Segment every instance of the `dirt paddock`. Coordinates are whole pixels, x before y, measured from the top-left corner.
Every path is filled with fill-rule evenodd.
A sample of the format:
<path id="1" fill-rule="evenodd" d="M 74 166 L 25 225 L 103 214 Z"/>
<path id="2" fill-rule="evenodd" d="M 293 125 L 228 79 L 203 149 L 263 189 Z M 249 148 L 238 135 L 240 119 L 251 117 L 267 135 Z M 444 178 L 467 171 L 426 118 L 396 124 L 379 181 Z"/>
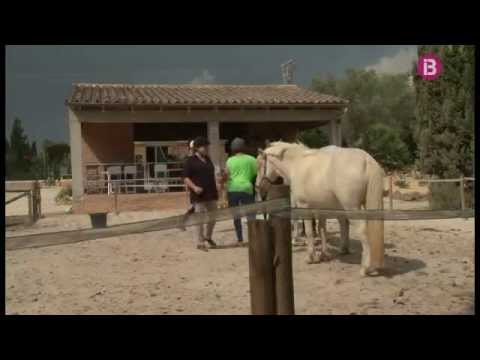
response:
<path id="1" fill-rule="evenodd" d="M 221 245 L 219 249 L 202 252 L 195 249 L 191 230 L 186 231 L 172 230 L 89 241 L 74 244 L 10 251 L 6 251 L 6 314 L 250 314 L 248 267 L 248 249 L 244 247 L 231 247 L 235 240 L 232 221 L 225 221 L 217 224 L 213 238 Z M 382 276 L 365 278 L 360 277 L 360 246 L 359 237 L 355 227 L 351 228 L 352 254 L 344 256 L 337 255 L 332 261 L 310 265 L 305 264 L 305 247 L 294 248 L 293 258 L 296 314 L 474 314 L 474 219 L 452 219 L 446 220 L 386 222 L 385 229 L 387 268 Z M 56 214 L 40 219 L 34 226 L 27 228 L 7 229 L 7 236 L 41 232 L 77 229 L 90 227 L 90 220 L 86 214 Z M 184 199 L 176 209 L 147 212 L 122 212 L 118 215 L 109 214 L 109 224 L 135 221 L 178 214 L 185 205 Z M 337 221 L 328 221 L 328 227 L 332 253 L 336 254 L 339 238 Z M 411 208 L 411 203 L 395 201 L 395 208 Z M 423 204 L 415 204 L 414 208 L 421 208 Z"/>

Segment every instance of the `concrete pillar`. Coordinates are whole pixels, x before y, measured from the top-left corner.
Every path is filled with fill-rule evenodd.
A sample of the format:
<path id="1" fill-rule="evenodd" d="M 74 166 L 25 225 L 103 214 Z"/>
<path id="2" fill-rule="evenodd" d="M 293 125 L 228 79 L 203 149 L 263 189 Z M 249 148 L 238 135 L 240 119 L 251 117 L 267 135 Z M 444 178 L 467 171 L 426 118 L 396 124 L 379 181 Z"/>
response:
<path id="1" fill-rule="evenodd" d="M 330 145 L 338 145 L 338 139 L 337 141 L 338 136 L 337 125 L 337 121 L 336 119 L 332 119 L 329 123 L 329 135 Z"/>
<path id="2" fill-rule="evenodd" d="M 207 123 L 207 133 L 208 139 L 210 143 L 210 156 L 213 163 L 218 169 L 221 166 L 220 149 L 221 144 L 220 141 L 219 120 L 210 121 L 210 119 Z"/>
<path id="3" fill-rule="evenodd" d="M 70 140 L 70 150 L 72 178 L 72 193 L 73 201 L 78 201 L 82 198 L 84 193 L 84 189 L 82 165 L 82 142 L 81 123 L 76 114 L 68 107 L 69 128 Z"/>
<path id="4" fill-rule="evenodd" d="M 342 140 L 342 135 L 341 120 L 338 120 L 337 125 L 337 142 L 338 142 L 337 146 L 342 147 L 343 139 Z"/>

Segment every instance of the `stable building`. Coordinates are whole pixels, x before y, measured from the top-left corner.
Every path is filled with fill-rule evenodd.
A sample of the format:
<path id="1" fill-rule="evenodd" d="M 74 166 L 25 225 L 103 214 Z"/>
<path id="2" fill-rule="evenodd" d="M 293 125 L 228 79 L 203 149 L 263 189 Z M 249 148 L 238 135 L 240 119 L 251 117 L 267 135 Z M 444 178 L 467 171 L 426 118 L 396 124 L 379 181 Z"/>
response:
<path id="1" fill-rule="evenodd" d="M 74 83 L 72 94 L 67 100 L 71 153 L 73 201 L 81 200 L 85 194 L 115 191 L 108 185 L 118 183 L 122 192 L 143 192 L 157 189 L 168 190 L 183 189 L 181 177 L 181 165 L 188 151 L 188 141 L 198 136 L 206 136 L 211 143 L 210 150 L 212 160 L 217 168 L 223 167 L 227 157 L 229 141 L 238 136 L 245 138 L 250 146 L 250 151 L 254 156 L 258 147 L 264 147 L 266 140 L 294 141 L 300 131 L 320 126 L 329 126 L 330 144 L 341 146 L 341 117 L 347 106 L 347 101 L 334 96 L 322 94 L 294 85 L 143 85 Z"/>

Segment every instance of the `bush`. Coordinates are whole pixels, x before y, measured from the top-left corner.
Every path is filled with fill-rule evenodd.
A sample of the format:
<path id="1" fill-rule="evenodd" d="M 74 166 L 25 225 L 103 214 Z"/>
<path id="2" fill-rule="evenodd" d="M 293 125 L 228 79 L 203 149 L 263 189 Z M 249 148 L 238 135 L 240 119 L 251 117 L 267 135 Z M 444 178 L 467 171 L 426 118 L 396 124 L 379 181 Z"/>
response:
<path id="1" fill-rule="evenodd" d="M 398 187 L 404 189 L 408 188 L 409 186 L 408 182 L 404 179 L 398 179 L 400 180 L 396 180 L 394 184 Z"/>
<path id="2" fill-rule="evenodd" d="M 474 182 L 466 182 L 465 189 L 465 200 L 466 208 L 469 209 L 474 209 L 475 205 L 475 199 L 474 186 Z"/>
<path id="3" fill-rule="evenodd" d="M 310 148 L 321 148 L 329 145 L 329 139 L 328 135 L 319 128 L 309 129 L 304 131 L 299 134 L 298 139 L 302 143 Z"/>
<path id="4" fill-rule="evenodd" d="M 55 186 L 55 179 L 52 177 L 48 177 L 46 180 L 46 185 L 49 186 Z"/>
<path id="5" fill-rule="evenodd" d="M 55 198 L 56 203 L 59 204 L 71 204 L 72 202 L 72 187 L 70 186 L 66 186 L 61 189 Z"/>
<path id="6" fill-rule="evenodd" d="M 431 210 L 456 210 L 461 208 L 461 203 L 458 183 L 430 183 L 430 199 L 429 199 Z"/>
<path id="7" fill-rule="evenodd" d="M 407 146 L 401 139 L 398 130 L 382 124 L 375 124 L 369 128 L 356 145 L 366 151 L 372 156 L 387 170 L 396 170 L 404 168 L 412 163 L 413 159 L 412 159 Z"/>

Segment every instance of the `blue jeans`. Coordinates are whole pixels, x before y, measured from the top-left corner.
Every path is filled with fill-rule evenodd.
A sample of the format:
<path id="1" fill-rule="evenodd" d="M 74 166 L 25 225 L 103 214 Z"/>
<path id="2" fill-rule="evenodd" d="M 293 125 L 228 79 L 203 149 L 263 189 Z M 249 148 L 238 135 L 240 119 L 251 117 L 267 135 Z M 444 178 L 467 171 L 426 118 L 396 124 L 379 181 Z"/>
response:
<path id="1" fill-rule="evenodd" d="M 228 203 L 229 207 L 232 207 L 242 205 L 251 204 L 255 202 L 255 199 L 253 194 L 242 192 L 228 192 Z M 234 218 L 234 226 L 238 241 L 243 241 L 241 218 Z M 246 216 L 248 220 L 255 220 L 255 214 Z"/>

